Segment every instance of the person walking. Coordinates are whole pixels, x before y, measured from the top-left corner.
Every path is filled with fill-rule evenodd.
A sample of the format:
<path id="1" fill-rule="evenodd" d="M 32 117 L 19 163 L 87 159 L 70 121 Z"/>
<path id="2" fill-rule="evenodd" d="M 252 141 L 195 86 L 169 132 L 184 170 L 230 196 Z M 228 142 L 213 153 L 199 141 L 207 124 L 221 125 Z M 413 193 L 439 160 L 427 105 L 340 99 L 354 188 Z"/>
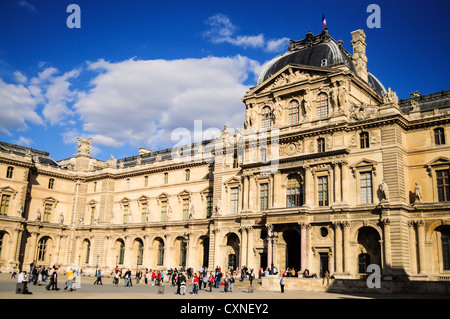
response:
<path id="1" fill-rule="evenodd" d="M 119 271 L 116 271 L 114 275 L 114 283 L 116 287 L 118 286 L 119 282 L 119 278 L 120 276 Z"/>
<path id="2" fill-rule="evenodd" d="M 228 289 L 229 279 L 228 275 L 225 275 L 223 282 L 224 284 L 224 293 L 228 292 Z"/>
<path id="3" fill-rule="evenodd" d="M 185 295 L 186 289 L 186 278 L 183 272 L 181 275 L 180 282 L 181 280 L 180 285 L 180 295 Z"/>
<path id="4" fill-rule="evenodd" d="M 327 287 L 329 285 L 330 275 L 329 271 L 327 270 L 326 270 L 323 278 L 322 285 L 324 285 L 326 279 L 327 283 Z"/>
<path id="5" fill-rule="evenodd" d="M 281 293 L 284 293 L 285 282 L 284 275 L 283 275 L 280 280 Z"/>
<path id="6" fill-rule="evenodd" d="M 73 271 L 74 270 L 70 269 L 67 274 L 66 286 L 65 286 L 64 290 L 67 290 L 67 288 L 70 288 L 70 291 L 73 291 L 72 282 L 73 284 Z"/>
<path id="7" fill-rule="evenodd" d="M 230 284 L 229 291 L 232 292 L 233 292 L 233 287 L 235 280 L 234 276 L 232 275 L 231 274 L 229 281 L 229 286 Z"/>
<path id="8" fill-rule="evenodd" d="M 97 278 L 95 282 L 94 281 L 94 286 L 95 284 L 99 285 L 98 284 L 102 285 L 102 275 L 101 270 L 100 268 L 97 272 Z"/>

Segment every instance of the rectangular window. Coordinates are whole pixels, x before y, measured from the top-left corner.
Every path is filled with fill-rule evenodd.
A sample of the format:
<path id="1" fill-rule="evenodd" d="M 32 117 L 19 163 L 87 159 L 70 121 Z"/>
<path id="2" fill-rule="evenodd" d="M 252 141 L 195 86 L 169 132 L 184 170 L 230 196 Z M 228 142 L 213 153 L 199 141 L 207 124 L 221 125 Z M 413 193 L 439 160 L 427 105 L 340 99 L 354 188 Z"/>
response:
<path id="1" fill-rule="evenodd" d="M 46 222 L 50 222 L 50 220 L 52 209 L 52 204 L 46 203 L 44 207 L 44 212 L 43 221 Z"/>
<path id="2" fill-rule="evenodd" d="M 319 206 L 328 206 L 328 176 L 324 176 L 322 177 L 318 177 L 318 196 Z"/>
<path id="3" fill-rule="evenodd" d="M 0 214 L 1 215 L 7 215 L 10 203 L 10 195 L 2 195 L 1 199 Z"/>
<path id="4" fill-rule="evenodd" d="M 48 189 L 53 189 L 54 187 L 54 179 L 52 178 L 50 178 L 48 184 Z"/>
<path id="5" fill-rule="evenodd" d="M 14 167 L 9 166 L 7 169 L 7 171 L 6 178 L 10 178 L 10 180 L 13 176 L 13 173 Z"/>
<path id="6" fill-rule="evenodd" d="M 206 218 L 210 218 L 212 216 L 213 206 L 213 196 L 207 196 L 206 199 Z"/>
<path id="7" fill-rule="evenodd" d="M 450 200 L 450 196 L 449 175 L 449 170 L 438 170 L 440 171 L 436 171 L 437 183 L 438 201 L 448 201 Z"/>
<path id="8" fill-rule="evenodd" d="M 360 173 L 361 193 L 361 202 L 362 204 L 366 204 L 373 203 L 372 181 L 372 176 L 371 172 L 363 172 L 365 173 Z"/>
<path id="9" fill-rule="evenodd" d="M 361 149 L 369 148 L 369 133 L 367 132 L 362 132 L 360 135 L 360 145 Z"/>
<path id="10" fill-rule="evenodd" d="M 268 183 L 263 183 L 265 184 L 260 184 L 260 210 L 262 211 L 268 209 Z"/>
<path id="11" fill-rule="evenodd" d="M 237 214 L 238 212 L 238 208 L 239 198 L 238 200 L 239 195 L 239 191 L 238 187 L 233 187 L 235 188 L 231 188 L 231 195 L 230 212 L 233 214 Z"/>
<path id="12" fill-rule="evenodd" d="M 167 220 L 167 201 L 163 201 L 162 203 L 161 201 L 161 221 L 163 221 L 163 222 Z"/>
<path id="13" fill-rule="evenodd" d="M 91 206 L 91 213 L 90 220 L 90 224 L 93 225 L 95 220 L 95 211 L 96 209 L 94 205 L 92 208 Z"/>
<path id="14" fill-rule="evenodd" d="M 188 220 L 189 214 L 189 199 L 183 199 L 183 217 L 182 215 L 183 220 Z"/>
<path id="15" fill-rule="evenodd" d="M 123 207 L 123 224 L 127 224 L 129 219 L 129 206 L 128 204 L 124 204 Z"/>
<path id="16" fill-rule="evenodd" d="M 168 184 L 168 173 L 164 173 L 164 184 Z"/>
<path id="17" fill-rule="evenodd" d="M 325 139 L 323 138 L 319 138 L 317 141 L 318 148 L 318 152 L 321 153 L 321 152 L 325 152 Z"/>
<path id="18" fill-rule="evenodd" d="M 438 145 L 444 145 L 445 143 L 444 129 L 442 128 L 436 128 L 435 130 L 434 128 L 435 144 Z"/>
<path id="19" fill-rule="evenodd" d="M 185 181 L 190 181 L 190 171 L 188 168 L 185 172 Z"/>
<path id="20" fill-rule="evenodd" d="M 93 192 L 96 192 L 97 190 L 97 182 L 94 182 L 93 188 Z"/>
<path id="21" fill-rule="evenodd" d="M 144 178 L 144 187 L 148 187 L 148 184 L 149 178 L 150 177 L 146 176 Z"/>
<path id="22" fill-rule="evenodd" d="M 147 202 L 143 202 L 142 204 L 141 202 L 141 223 L 145 223 L 147 220 L 148 203 Z"/>

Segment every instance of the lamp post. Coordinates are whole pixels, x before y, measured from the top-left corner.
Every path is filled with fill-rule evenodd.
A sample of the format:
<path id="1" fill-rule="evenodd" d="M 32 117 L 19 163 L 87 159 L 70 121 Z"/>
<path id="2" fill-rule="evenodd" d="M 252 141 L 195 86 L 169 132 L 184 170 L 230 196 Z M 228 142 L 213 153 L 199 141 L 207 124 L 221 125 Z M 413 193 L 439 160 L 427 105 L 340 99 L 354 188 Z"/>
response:
<path id="1" fill-rule="evenodd" d="M 97 261 L 95 275 L 97 275 L 98 269 L 98 268 L 99 254 L 98 256 L 97 254 Z"/>
<path id="2" fill-rule="evenodd" d="M 273 245 L 275 237 L 276 238 L 278 238 L 278 236 L 274 235 L 273 232 L 269 232 L 271 233 L 267 235 L 268 241 L 272 242 L 271 243 L 271 263 L 270 274 L 273 275 L 274 261 L 274 257 L 273 259 L 274 254 L 273 253 L 274 249 L 274 245 Z"/>

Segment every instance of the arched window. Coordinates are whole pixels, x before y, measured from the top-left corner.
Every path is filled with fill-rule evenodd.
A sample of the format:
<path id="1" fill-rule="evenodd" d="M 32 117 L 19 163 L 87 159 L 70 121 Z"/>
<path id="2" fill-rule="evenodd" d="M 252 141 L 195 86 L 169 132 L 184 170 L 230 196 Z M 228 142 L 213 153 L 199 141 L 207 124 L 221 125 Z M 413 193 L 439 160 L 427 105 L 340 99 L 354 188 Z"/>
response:
<path id="1" fill-rule="evenodd" d="M 289 125 L 295 125 L 299 123 L 299 102 L 296 100 L 292 100 L 289 105 Z"/>
<path id="2" fill-rule="evenodd" d="M 168 184 L 168 173 L 166 173 L 168 172 L 164 173 L 164 184 Z"/>
<path id="3" fill-rule="evenodd" d="M 450 228 L 446 228 L 441 231 L 441 242 L 442 252 L 443 270 L 450 270 Z"/>
<path id="4" fill-rule="evenodd" d="M 38 261 L 45 261 L 46 256 L 47 252 L 48 237 L 44 237 L 40 239 L 38 245 Z"/>
<path id="5" fill-rule="evenodd" d="M 124 263 L 125 246 L 124 242 L 122 241 L 120 241 L 119 253 L 119 257 L 118 264 L 121 265 Z"/>
<path id="6" fill-rule="evenodd" d="M 298 177 L 293 175 L 289 176 L 287 186 L 287 198 L 286 196 L 287 203 L 287 207 L 298 207 L 303 205 L 303 194 L 300 181 Z"/>
<path id="7" fill-rule="evenodd" d="M 328 118 L 328 95 L 325 93 L 321 93 L 318 95 L 317 102 L 317 117 L 319 120 Z"/>
<path id="8" fill-rule="evenodd" d="M 158 253 L 157 264 L 158 266 L 162 266 L 164 261 L 164 244 L 162 240 L 159 240 L 158 243 Z"/>
<path id="9" fill-rule="evenodd" d="M 261 128 L 264 129 L 270 129 L 271 127 L 272 122 L 273 114 L 270 107 L 269 106 L 265 106 L 262 110 L 262 117 Z"/>
<path id="10" fill-rule="evenodd" d="M 144 249 L 142 241 L 138 240 L 137 251 L 137 265 L 142 265 L 143 263 L 143 255 Z"/>

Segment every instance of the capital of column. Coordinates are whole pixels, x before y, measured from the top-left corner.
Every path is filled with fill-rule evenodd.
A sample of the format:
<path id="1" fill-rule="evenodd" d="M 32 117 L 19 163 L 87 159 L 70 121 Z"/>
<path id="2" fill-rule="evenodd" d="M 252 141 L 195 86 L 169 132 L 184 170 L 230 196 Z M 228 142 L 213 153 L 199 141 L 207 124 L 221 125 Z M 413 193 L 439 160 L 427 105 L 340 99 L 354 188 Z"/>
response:
<path id="1" fill-rule="evenodd" d="M 307 229 L 311 228 L 311 227 L 310 223 L 306 222 L 300 222 L 298 223 L 300 227 L 300 228 L 304 228 Z"/>

